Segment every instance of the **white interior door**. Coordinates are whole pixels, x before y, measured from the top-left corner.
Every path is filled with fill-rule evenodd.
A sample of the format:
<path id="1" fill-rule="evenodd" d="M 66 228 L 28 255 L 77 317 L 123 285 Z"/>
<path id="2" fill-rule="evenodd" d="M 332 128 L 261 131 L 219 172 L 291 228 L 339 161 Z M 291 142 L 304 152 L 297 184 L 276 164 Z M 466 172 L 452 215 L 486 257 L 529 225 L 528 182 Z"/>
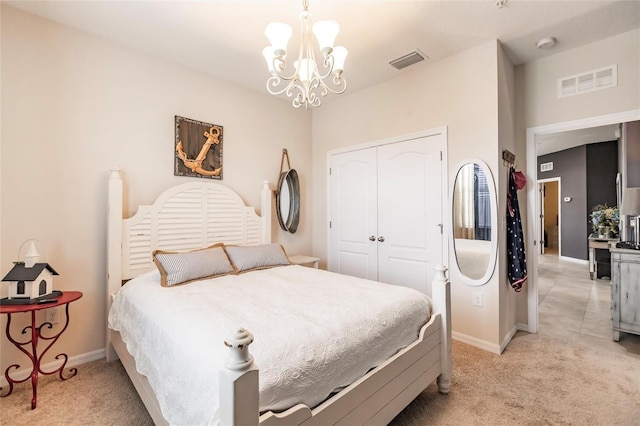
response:
<path id="1" fill-rule="evenodd" d="M 429 294 L 434 273 L 434 266 L 443 260 L 442 209 L 442 184 L 443 168 L 441 154 L 445 147 L 443 135 L 436 135 L 403 142 L 380 146 L 378 150 L 378 280 L 385 283 L 407 286 Z"/>
<path id="2" fill-rule="evenodd" d="M 376 148 L 370 148 L 331 156 L 331 173 L 330 177 L 331 193 L 331 216 L 329 269 L 334 272 L 370 279 L 377 280 L 377 171 Z"/>

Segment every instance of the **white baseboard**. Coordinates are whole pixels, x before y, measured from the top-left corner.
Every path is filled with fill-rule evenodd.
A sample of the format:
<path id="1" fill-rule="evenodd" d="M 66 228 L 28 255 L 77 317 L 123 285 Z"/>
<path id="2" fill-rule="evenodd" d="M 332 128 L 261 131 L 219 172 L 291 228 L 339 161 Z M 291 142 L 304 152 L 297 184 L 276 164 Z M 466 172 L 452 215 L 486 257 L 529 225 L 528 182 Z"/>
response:
<path id="1" fill-rule="evenodd" d="M 500 345 L 495 344 L 454 331 L 452 333 L 452 338 L 461 342 L 477 347 L 486 351 L 500 355 L 508 345 L 517 331 L 529 331 L 528 325 L 523 323 L 516 323 L 503 339 Z"/>
<path id="2" fill-rule="evenodd" d="M 456 340 L 470 345 L 492 353 L 498 354 L 498 356 L 501 352 L 500 346 L 474 337 L 463 334 L 458 332 L 452 331 L 452 338 Z"/>
<path id="3" fill-rule="evenodd" d="M 519 327 L 525 324 L 517 324 L 513 326 L 513 327 L 507 334 L 504 338 L 500 344 L 500 353 L 504 352 L 504 351 L 511 340 L 516 334 L 520 329 Z"/>
<path id="4" fill-rule="evenodd" d="M 587 265 L 589 264 L 589 261 L 588 260 L 580 259 L 564 256 L 559 256 L 559 259 L 562 260 L 571 262 L 576 263 Z"/>
<path id="5" fill-rule="evenodd" d="M 105 357 L 105 348 L 86 353 L 69 357 L 65 369 L 101 359 Z M 30 367 L 26 367 L 19 370 L 10 370 L 10 377 L 15 380 L 21 380 L 25 379 L 30 375 L 32 371 Z M 54 371 L 61 366 L 63 360 L 56 360 L 51 362 L 41 365 L 41 369 L 45 371 Z M 0 387 L 4 388 L 8 386 L 8 382 L 4 376 L 0 380 Z M 20 363 L 23 367 L 27 362 L 31 362 L 25 357 L 25 362 Z"/>

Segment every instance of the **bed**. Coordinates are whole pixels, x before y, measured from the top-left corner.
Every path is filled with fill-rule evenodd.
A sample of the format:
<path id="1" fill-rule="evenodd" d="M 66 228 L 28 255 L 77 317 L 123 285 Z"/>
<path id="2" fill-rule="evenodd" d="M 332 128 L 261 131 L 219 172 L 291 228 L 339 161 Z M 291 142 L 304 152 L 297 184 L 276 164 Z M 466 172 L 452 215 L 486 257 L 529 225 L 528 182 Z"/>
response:
<path id="1" fill-rule="evenodd" d="M 323 351 L 313 347 L 314 340 L 322 349 L 343 338 L 338 335 L 318 336 L 312 319 L 319 316 L 297 301 L 285 310 L 275 305 L 270 308 L 291 311 L 287 328 L 264 327 L 271 323 L 256 316 L 234 317 L 234 311 L 253 311 L 257 301 L 269 297 L 259 291 L 278 295 L 281 301 L 290 299 L 291 282 L 311 290 L 315 285 L 320 293 L 348 291 L 365 295 L 387 289 L 403 297 L 413 290 L 376 283 L 295 265 L 284 265 L 279 267 L 227 275 L 180 286 L 180 292 L 198 292 L 205 288 L 248 289 L 234 300 L 224 297 L 231 308 L 226 315 L 223 308 L 215 308 L 221 315 L 210 324 L 204 324 L 194 312 L 179 305 L 180 293 L 173 293 L 175 309 L 162 310 L 182 312 L 186 323 L 204 325 L 206 334 L 194 327 L 184 328 L 184 341 L 176 342 L 173 349 L 184 362 L 168 361 L 173 367 L 174 383 L 186 382 L 184 386 L 199 389 L 181 405 L 194 404 L 189 412 L 204 408 L 208 397 L 214 414 L 205 410 L 206 419 L 177 417 L 167 407 L 168 391 L 158 388 L 158 376 L 148 370 L 135 345 L 145 337 L 135 337 L 124 329 L 120 332 L 107 327 L 106 351 L 108 361 L 120 359 L 153 420 L 157 424 L 189 422 L 245 425 L 386 424 L 431 383 L 437 380 L 441 393 L 449 392 L 451 373 L 450 289 L 443 266 L 437 267 L 426 323 L 411 323 L 412 319 L 394 314 L 379 323 L 398 323 L 401 327 L 383 335 L 404 336 L 399 349 L 364 350 L 358 341 L 346 354 L 329 353 L 325 358 L 338 358 L 340 367 L 352 363 L 363 371 L 336 374 L 344 383 L 330 385 L 328 392 L 325 379 L 319 380 L 320 370 L 297 369 L 292 374 L 285 368 L 299 355 L 304 364 L 308 352 Z M 272 193 L 265 181 L 261 194 L 261 214 L 246 206 L 238 195 L 220 183 L 195 181 L 169 188 L 151 206 L 140 206 L 133 216 L 124 219 L 122 173 L 115 167 L 109 177 L 107 312 L 123 303 L 125 293 L 137 294 L 143 300 L 152 300 L 166 289 L 158 284 L 160 277 L 152 257 L 153 250 L 182 251 L 198 249 L 220 243 L 236 246 L 266 245 L 271 242 Z M 286 395 L 269 395 L 262 384 L 275 381 L 278 389 L 293 393 L 306 389 L 318 390 L 318 395 L 288 400 Z M 373 319 L 387 318 L 374 297 L 363 304 Z M 331 310 L 335 332 L 350 315 L 346 307 L 341 314 L 339 307 Z M 208 373 L 201 367 L 193 368 L 188 354 L 194 352 L 210 367 Z M 366 336 L 366 331 L 349 325 L 351 338 Z M 205 340 L 204 349 L 194 349 L 189 342 Z M 170 343 L 163 343 L 162 354 L 168 353 Z M 169 329 L 173 319 L 158 328 Z M 175 338 L 162 337 L 162 342 L 174 342 Z M 144 327 L 148 334 L 154 334 L 150 325 Z M 119 312 L 132 312 L 129 305 Z M 121 324 L 132 321 L 124 315 Z M 289 384 L 299 390 L 286 391 Z M 284 386 L 280 376 L 289 377 Z M 269 356 L 266 348 L 276 347 Z M 323 306 L 314 295 L 314 303 Z M 204 403 L 196 398 L 205 395 Z M 290 350 L 279 353 L 284 346 Z M 337 369 L 335 364 L 326 371 Z"/>

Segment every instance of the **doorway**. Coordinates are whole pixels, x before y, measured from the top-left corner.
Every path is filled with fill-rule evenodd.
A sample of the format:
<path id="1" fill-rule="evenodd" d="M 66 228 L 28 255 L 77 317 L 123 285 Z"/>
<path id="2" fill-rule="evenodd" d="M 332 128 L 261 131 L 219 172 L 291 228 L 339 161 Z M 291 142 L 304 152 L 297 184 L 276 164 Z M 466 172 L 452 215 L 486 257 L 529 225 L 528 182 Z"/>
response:
<path id="1" fill-rule="evenodd" d="M 526 132 L 527 171 L 529 180 L 537 182 L 538 180 L 536 137 L 548 134 L 595 127 L 640 120 L 640 110 L 632 110 L 623 112 L 559 123 L 530 128 Z M 527 234 L 535 237 L 527 240 L 527 253 L 531 254 L 528 261 L 529 282 L 527 296 L 528 318 L 528 331 L 532 333 L 538 333 L 538 263 L 540 235 L 540 220 L 528 220 Z M 527 191 L 527 218 L 537 218 L 541 214 L 538 190 L 538 185 L 530 185 Z"/>
<path id="2" fill-rule="evenodd" d="M 538 185 L 539 197 L 541 202 L 540 231 L 540 254 L 553 255 L 559 256 L 561 251 L 560 249 L 561 241 L 561 222 L 560 218 L 561 212 L 561 201 L 560 196 L 561 192 L 560 185 L 560 178 L 553 178 L 549 179 L 538 180 Z"/>

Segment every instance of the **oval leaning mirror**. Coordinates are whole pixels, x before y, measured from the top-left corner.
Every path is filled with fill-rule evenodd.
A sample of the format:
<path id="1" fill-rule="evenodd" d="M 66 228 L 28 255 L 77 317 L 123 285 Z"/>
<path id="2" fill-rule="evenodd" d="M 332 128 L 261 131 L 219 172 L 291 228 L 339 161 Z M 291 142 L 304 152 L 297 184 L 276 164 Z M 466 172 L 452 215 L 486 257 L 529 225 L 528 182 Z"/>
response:
<path id="1" fill-rule="evenodd" d="M 471 160 L 461 164 L 457 169 L 456 176 L 451 192 L 452 208 L 452 223 L 450 237 L 455 259 L 455 264 L 464 282 L 470 285 L 482 285 L 487 283 L 493 274 L 495 267 L 497 248 L 497 214 L 495 185 L 488 166 L 480 160 Z"/>
<path id="2" fill-rule="evenodd" d="M 280 174 L 276 195 L 276 211 L 279 224 L 282 229 L 291 233 L 295 233 L 297 229 L 299 221 L 300 205 L 300 189 L 298 175 L 294 168 Z"/>

